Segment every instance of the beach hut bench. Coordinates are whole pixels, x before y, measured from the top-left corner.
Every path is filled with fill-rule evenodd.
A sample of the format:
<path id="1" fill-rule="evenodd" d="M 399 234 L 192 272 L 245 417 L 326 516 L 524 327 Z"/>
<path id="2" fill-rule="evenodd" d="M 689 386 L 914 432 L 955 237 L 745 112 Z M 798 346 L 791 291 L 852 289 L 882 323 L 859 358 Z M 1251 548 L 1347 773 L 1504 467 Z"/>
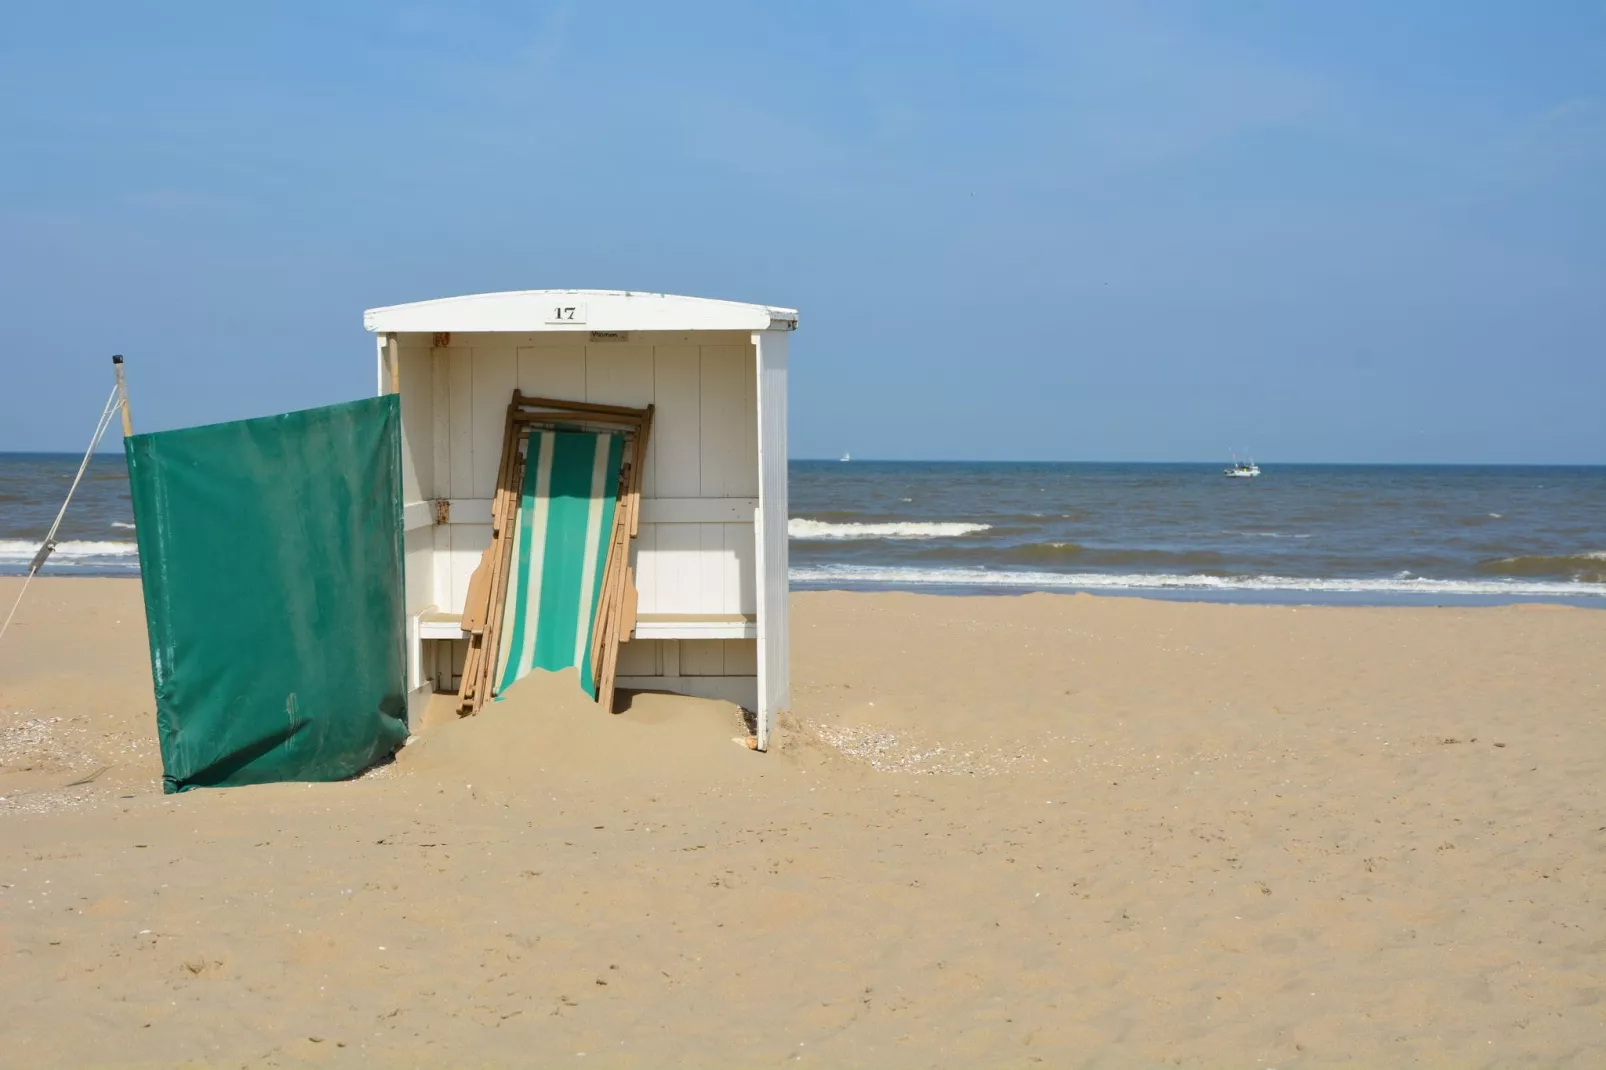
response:
<path id="1" fill-rule="evenodd" d="M 755 715 L 758 749 L 765 749 L 776 715 L 788 705 L 786 390 L 788 337 L 798 324 L 796 310 L 735 302 L 623 291 L 535 290 L 465 296 L 369 309 L 363 323 L 377 338 L 379 392 L 401 394 L 410 715 L 416 718 L 431 692 L 456 692 L 468 645 L 461 624 L 469 579 L 491 539 L 491 508 L 509 400 L 514 393 L 655 410 L 643 477 L 639 534 L 631 550 L 638 595 L 634 631 L 618 653 L 617 687 L 668 691 L 731 701 Z"/>

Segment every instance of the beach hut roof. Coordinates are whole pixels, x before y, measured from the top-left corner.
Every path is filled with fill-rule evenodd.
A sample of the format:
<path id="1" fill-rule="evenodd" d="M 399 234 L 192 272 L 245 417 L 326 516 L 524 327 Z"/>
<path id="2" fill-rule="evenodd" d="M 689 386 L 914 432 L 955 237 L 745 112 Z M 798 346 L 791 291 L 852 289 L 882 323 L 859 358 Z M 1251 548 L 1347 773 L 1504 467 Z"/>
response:
<path id="1" fill-rule="evenodd" d="M 658 331 L 755 330 L 795 330 L 798 311 L 763 305 L 656 293 L 574 289 L 566 290 L 528 290 L 469 295 L 368 309 L 363 316 L 367 330 L 385 333 L 418 332 Z"/>

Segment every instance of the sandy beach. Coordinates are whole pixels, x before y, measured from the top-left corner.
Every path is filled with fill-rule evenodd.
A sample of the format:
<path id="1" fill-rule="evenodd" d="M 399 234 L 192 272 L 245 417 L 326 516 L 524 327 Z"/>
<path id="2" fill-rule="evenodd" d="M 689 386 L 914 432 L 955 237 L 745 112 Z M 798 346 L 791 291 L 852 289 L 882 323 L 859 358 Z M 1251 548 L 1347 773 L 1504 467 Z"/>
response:
<path id="1" fill-rule="evenodd" d="M 1108 1066 L 1281 1067 L 1348 1065 L 1600 1067 L 1606 1058 L 1606 613 L 1568 608 L 1376 609 L 1209 605 L 1064 595 L 981 598 L 829 593 L 793 595 L 793 712 L 771 754 L 747 752 L 734 706 L 641 694 L 617 717 L 598 712 L 566 678 L 534 679 L 470 722 L 434 717 L 395 761 L 351 782 L 162 794 L 138 581 L 37 579 L 0 653 L 0 1062 L 7 1066 Z"/>

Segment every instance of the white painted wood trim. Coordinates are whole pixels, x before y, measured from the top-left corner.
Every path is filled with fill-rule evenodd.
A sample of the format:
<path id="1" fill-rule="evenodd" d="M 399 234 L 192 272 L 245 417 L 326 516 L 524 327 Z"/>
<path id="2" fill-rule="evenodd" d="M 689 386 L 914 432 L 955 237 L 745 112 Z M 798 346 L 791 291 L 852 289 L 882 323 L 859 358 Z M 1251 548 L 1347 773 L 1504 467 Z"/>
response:
<path id="1" fill-rule="evenodd" d="M 380 332 L 532 332 L 712 331 L 793 330 L 797 322 L 797 310 L 738 302 L 653 293 L 594 290 L 532 290 L 468 295 L 365 310 L 363 323 L 368 330 Z M 573 309 L 573 313 L 555 317 L 557 307 Z"/>
<path id="2" fill-rule="evenodd" d="M 421 614 L 412 614 L 407 617 L 407 675 L 409 692 L 418 690 L 424 683 L 423 677 L 421 631 Z"/>
<path id="3" fill-rule="evenodd" d="M 777 331 L 761 331 L 753 333 L 757 382 L 759 494 L 760 503 L 755 518 L 756 535 L 758 616 L 757 749 L 767 750 L 771 731 L 779 713 L 789 707 L 788 547 L 787 396 L 788 333 Z"/>
<path id="4" fill-rule="evenodd" d="M 753 621 L 652 621 L 639 619 L 632 634 L 634 639 L 756 639 L 758 634 L 757 623 Z"/>
<path id="5" fill-rule="evenodd" d="M 642 499 L 641 523 L 649 524 L 752 523 L 758 506 L 758 498 L 676 498 Z M 490 524 L 492 499 L 484 498 L 449 498 L 451 524 Z M 434 507 L 431 501 L 407 502 L 404 507 L 404 528 L 408 531 L 434 523 Z"/>
<path id="6" fill-rule="evenodd" d="M 468 638 L 467 633 L 462 632 L 459 619 L 452 619 L 420 620 L 418 626 L 419 638 L 434 640 L 455 640 Z"/>
<path id="7" fill-rule="evenodd" d="M 404 516 L 403 521 L 404 531 L 410 532 L 433 524 L 433 503 L 428 501 L 417 501 L 404 504 Z"/>

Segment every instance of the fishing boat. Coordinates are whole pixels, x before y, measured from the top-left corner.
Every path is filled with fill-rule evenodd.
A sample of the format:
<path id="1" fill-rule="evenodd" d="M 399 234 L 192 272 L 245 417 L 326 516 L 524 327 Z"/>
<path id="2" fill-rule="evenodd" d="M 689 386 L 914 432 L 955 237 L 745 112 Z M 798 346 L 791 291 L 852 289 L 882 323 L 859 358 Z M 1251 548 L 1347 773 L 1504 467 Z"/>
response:
<path id="1" fill-rule="evenodd" d="M 1237 460 L 1234 453 L 1233 463 L 1223 471 L 1228 478 L 1249 478 L 1258 477 L 1262 471 L 1252 459 L 1246 462 Z"/>

